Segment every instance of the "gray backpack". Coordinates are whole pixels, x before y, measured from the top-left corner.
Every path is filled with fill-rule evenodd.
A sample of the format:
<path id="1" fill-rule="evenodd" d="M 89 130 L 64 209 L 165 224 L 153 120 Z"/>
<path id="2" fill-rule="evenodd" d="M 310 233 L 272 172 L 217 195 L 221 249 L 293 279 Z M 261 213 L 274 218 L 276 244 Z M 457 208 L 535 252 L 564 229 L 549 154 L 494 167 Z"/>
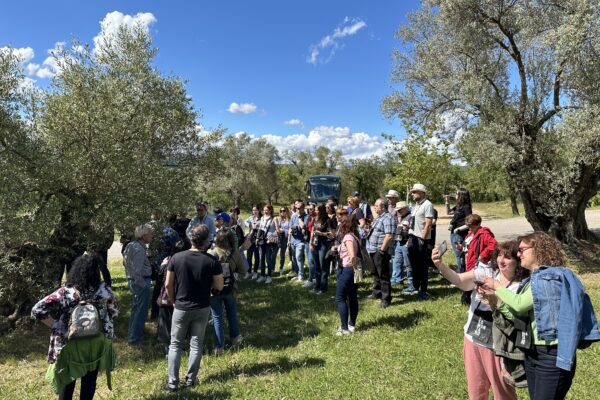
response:
<path id="1" fill-rule="evenodd" d="M 101 324 L 98 310 L 94 304 L 90 301 L 85 301 L 83 300 L 74 308 L 71 314 L 69 324 L 67 336 L 68 340 L 93 337 L 101 334 L 102 332 Z"/>

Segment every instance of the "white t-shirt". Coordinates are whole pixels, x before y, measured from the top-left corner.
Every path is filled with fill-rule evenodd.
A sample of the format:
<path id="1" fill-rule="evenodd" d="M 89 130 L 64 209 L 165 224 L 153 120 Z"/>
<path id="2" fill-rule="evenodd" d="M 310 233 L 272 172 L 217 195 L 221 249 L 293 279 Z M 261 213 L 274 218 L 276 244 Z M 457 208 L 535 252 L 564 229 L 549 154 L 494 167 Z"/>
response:
<path id="1" fill-rule="evenodd" d="M 434 219 L 434 208 L 431 202 L 427 198 L 421 202 L 416 204 L 413 209 L 411 213 L 414 219 L 413 227 L 409 231 L 409 233 L 422 239 L 431 239 L 431 228 L 426 237 L 422 237 L 421 233 L 425 226 L 425 219 L 428 218 Z"/>

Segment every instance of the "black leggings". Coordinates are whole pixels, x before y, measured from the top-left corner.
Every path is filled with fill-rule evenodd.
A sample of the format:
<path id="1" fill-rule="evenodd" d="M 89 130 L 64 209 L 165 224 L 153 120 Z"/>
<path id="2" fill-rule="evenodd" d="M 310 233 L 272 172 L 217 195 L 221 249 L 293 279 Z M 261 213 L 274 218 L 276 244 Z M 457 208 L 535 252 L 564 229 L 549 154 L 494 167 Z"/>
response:
<path id="1" fill-rule="evenodd" d="M 94 370 L 89 372 L 81 378 L 81 382 L 80 397 L 81 400 L 92 400 L 94 396 L 96 388 L 96 383 L 98 372 L 98 370 Z M 63 388 L 59 394 L 58 400 L 68 400 L 72 399 L 74 390 L 75 389 L 76 379 L 69 384 Z"/>

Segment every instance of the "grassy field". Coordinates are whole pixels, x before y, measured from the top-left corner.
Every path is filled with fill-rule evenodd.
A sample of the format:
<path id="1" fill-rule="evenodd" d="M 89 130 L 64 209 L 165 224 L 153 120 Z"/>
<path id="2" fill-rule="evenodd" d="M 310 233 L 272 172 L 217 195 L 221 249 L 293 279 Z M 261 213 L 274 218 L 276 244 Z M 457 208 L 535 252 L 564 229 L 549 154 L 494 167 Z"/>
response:
<path id="1" fill-rule="evenodd" d="M 153 338 L 154 327 L 151 322 L 146 325 L 146 341 L 140 348 L 131 348 L 125 344 L 130 298 L 120 262 L 112 262 L 111 267 L 121 312 L 116 322 L 118 367 L 113 374 L 113 390 L 109 391 L 102 375 L 98 381 L 97 399 L 382 399 L 467 399 L 462 356 L 462 329 L 466 319 L 466 308 L 459 304 L 460 293 L 436 275 L 431 281 L 430 291 L 434 299 L 426 302 L 418 302 L 414 296 L 402 296 L 395 290 L 392 306 L 384 310 L 377 308 L 378 303 L 364 298 L 369 292 L 369 281 L 360 285 L 360 309 L 356 333 L 346 337 L 333 336 L 340 322 L 333 298 L 335 280 L 326 295 L 316 295 L 285 279 L 277 277 L 271 286 L 242 281 L 238 307 L 242 333 L 248 343 L 238 351 L 227 350 L 222 357 L 211 356 L 212 340 L 210 329 L 200 374 L 201 384 L 192 390 L 173 395 L 160 391 L 166 377 L 166 363 L 161 348 Z M 47 365 L 45 361 L 49 331 L 37 323 L 32 331 L 16 332 L 0 337 L 0 398 L 29 399 L 50 399 L 56 397 L 43 379 Z M 569 395 L 569 399 L 596 399 L 600 390 L 600 345 L 578 352 L 576 377 Z M 587 274 L 582 277 L 596 309 L 600 311 L 600 274 Z M 528 399 L 526 391 L 519 390 L 519 399 Z M 185 356 L 182 361 L 182 376 L 187 360 Z"/>

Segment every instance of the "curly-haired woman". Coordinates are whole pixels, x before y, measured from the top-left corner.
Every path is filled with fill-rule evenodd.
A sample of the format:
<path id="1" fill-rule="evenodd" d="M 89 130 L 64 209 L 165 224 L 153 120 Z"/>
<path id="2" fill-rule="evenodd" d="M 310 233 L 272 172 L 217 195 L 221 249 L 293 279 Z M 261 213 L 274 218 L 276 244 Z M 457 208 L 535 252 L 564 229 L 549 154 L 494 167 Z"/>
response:
<path id="1" fill-rule="evenodd" d="M 563 399 L 569 390 L 576 371 L 576 351 L 578 347 L 586 346 L 592 341 L 600 340 L 597 320 L 589 297 L 579 279 L 566 265 L 566 258 L 559 243 L 545 232 L 535 232 L 519 238 L 518 254 L 523 267 L 531 271 L 530 285 L 518 294 L 508 291 L 496 282 L 486 278 L 484 288 L 494 292 L 503 303 L 498 309 L 507 317 L 528 315 L 533 335 L 533 347 L 525 352 L 525 370 L 530 398 L 534 400 L 551 399 Z"/>
<path id="2" fill-rule="evenodd" d="M 99 257 L 85 254 L 76 259 L 67 277 L 66 284 L 41 300 L 32 308 L 31 316 L 51 328 L 50 343 L 47 360 L 50 364 L 45 378 L 59 395 L 59 399 L 71 399 L 75 388 L 75 381 L 81 377 L 80 399 L 92 399 L 95 392 L 98 372 L 106 370 L 108 387 L 111 388 L 110 373 L 114 366 L 115 360 L 112 344 L 114 337 L 113 318 L 118 314 L 116 301 L 111 288 L 100 280 Z M 103 334 L 89 337 L 68 340 L 72 312 L 82 301 L 86 301 L 94 305 L 98 313 L 99 323 Z"/>

